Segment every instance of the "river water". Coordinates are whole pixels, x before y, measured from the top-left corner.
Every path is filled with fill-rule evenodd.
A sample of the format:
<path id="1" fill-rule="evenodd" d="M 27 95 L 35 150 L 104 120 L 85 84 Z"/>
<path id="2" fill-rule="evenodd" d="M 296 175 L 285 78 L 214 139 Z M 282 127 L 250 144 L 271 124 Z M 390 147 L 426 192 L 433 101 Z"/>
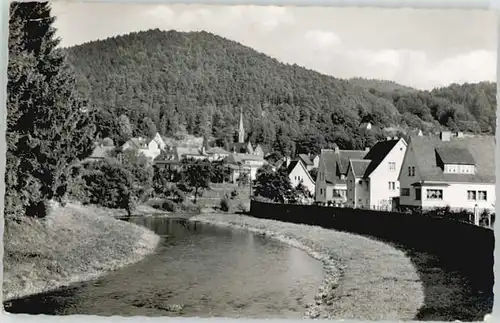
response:
<path id="1" fill-rule="evenodd" d="M 301 318 L 306 309 L 306 304 L 311 303 L 323 279 L 323 268 L 321 263 L 300 250 L 243 230 L 234 230 L 185 220 L 149 217 L 131 219 L 130 221 L 148 227 L 164 238 L 155 253 L 140 262 L 113 272 L 96 280 L 77 284 L 70 287 L 9 302 L 5 308 L 7 312 L 16 313 L 67 315 L 70 314 L 140 316 L 168 316 L 205 317 L 220 316 L 238 318 Z"/>

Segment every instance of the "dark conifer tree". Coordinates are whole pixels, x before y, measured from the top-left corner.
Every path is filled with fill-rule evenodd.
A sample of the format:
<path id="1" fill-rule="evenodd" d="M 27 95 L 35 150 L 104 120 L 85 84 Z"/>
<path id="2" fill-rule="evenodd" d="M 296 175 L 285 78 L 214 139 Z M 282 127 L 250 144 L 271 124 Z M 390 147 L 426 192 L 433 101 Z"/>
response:
<path id="1" fill-rule="evenodd" d="M 49 2 L 16 2 L 11 5 L 11 33 L 17 38 L 10 43 L 13 52 L 20 53 L 20 57 L 29 57 L 29 66 L 22 65 L 19 69 L 10 73 L 8 94 L 10 103 L 9 109 L 12 113 L 12 118 L 9 117 L 10 130 L 18 136 L 17 142 L 9 148 L 18 160 L 17 175 L 17 183 L 23 183 L 24 187 L 17 186 L 27 213 L 34 216 L 44 216 L 46 211 L 45 202 L 52 199 L 59 200 L 64 198 L 72 167 L 77 161 L 91 155 L 94 137 L 93 112 L 87 109 L 84 98 L 76 91 L 75 79 L 62 51 L 57 46 L 60 40 L 55 37 L 54 19 L 51 15 Z M 14 87 L 15 78 L 13 73 L 17 73 L 30 80 L 30 86 Z"/>

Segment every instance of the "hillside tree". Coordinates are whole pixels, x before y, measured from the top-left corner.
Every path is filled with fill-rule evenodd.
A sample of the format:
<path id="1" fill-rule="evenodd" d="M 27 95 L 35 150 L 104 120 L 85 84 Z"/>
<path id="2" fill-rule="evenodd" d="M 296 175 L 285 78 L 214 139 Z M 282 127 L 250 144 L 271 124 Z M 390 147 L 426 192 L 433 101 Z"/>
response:
<path id="1" fill-rule="evenodd" d="M 13 72 L 29 83 L 30 87 L 22 86 L 8 88 L 9 108 L 12 118 L 8 122 L 11 131 L 17 138 L 17 142 L 9 141 L 12 146 L 7 148 L 18 162 L 16 173 L 20 201 L 27 215 L 41 217 L 46 216 L 48 200 L 64 201 L 71 174 L 71 169 L 80 160 L 90 155 L 92 151 L 95 131 L 93 113 L 86 108 L 86 99 L 78 92 L 74 75 L 62 50 L 58 47 L 59 39 L 55 37 L 54 18 L 51 14 L 50 5 L 46 2 L 15 2 L 10 5 L 10 31 L 13 35 L 13 41 L 9 42 L 15 55 L 19 55 L 24 63 L 16 66 L 16 57 L 12 66 L 17 71 Z M 15 76 L 10 83 L 13 87 L 16 83 Z"/>

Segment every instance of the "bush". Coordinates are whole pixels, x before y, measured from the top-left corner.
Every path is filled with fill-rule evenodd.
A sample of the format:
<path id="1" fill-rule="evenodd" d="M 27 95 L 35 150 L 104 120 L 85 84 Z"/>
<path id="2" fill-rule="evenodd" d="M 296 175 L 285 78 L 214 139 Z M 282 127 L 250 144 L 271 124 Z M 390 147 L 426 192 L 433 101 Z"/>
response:
<path id="1" fill-rule="evenodd" d="M 186 200 L 180 204 L 178 205 L 180 210 L 183 212 L 187 213 L 196 214 L 200 214 L 201 212 L 201 208 L 200 206 L 195 204 L 192 201 Z"/>
<path id="2" fill-rule="evenodd" d="M 166 200 L 161 204 L 161 208 L 164 210 L 169 212 L 173 212 L 177 211 L 178 207 L 177 204 L 170 200 Z"/>
<path id="3" fill-rule="evenodd" d="M 236 189 L 232 191 L 231 194 L 231 199 L 234 199 L 238 197 L 239 195 L 238 191 Z"/>
<path id="4" fill-rule="evenodd" d="M 224 212 L 228 212 L 230 207 L 229 202 L 229 200 L 225 197 L 220 200 L 220 209 Z"/>
<path id="5" fill-rule="evenodd" d="M 89 203 L 99 205 L 104 207 L 125 209 L 129 213 L 131 212 L 137 199 L 134 190 L 133 175 L 125 168 L 120 164 L 112 160 L 95 162 L 90 165 L 88 170 L 81 176 L 85 183 L 89 198 Z"/>

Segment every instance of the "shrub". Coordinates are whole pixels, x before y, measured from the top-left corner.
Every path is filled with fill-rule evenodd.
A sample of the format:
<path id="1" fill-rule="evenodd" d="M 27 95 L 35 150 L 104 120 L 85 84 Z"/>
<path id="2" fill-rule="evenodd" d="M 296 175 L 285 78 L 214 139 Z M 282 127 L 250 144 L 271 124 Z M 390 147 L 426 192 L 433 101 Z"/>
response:
<path id="1" fill-rule="evenodd" d="M 231 199 L 233 199 L 237 198 L 239 194 L 237 190 L 235 188 L 231 193 Z"/>
<path id="2" fill-rule="evenodd" d="M 220 200 L 220 209 L 224 212 L 228 212 L 230 207 L 229 202 L 229 200 L 225 197 Z"/>
<path id="3" fill-rule="evenodd" d="M 200 206 L 195 204 L 192 201 L 186 200 L 180 204 L 178 205 L 180 210 L 183 212 L 187 213 L 196 214 L 200 214 L 201 212 L 201 208 Z"/>
<path id="4" fill-rule="evenodd" d="M 84 173 L 82 177 L 88 190 L 89 199 L 89 203 L 111 208 L 118 208 L 125 209 L 130 214 L 136 200 L 133 184 L 133 176 L 128 170 L 112 160 L 96 162 L 89 165 L 89 170 Z"/>
<path id="5" fill-rule="evenodd" d="M 170 200 L 166 200 L 161 204 L 161 208 L 164 210 L 169 212 L 173 212 L 177 211 L 178 207 L 177 204 Z"/>

